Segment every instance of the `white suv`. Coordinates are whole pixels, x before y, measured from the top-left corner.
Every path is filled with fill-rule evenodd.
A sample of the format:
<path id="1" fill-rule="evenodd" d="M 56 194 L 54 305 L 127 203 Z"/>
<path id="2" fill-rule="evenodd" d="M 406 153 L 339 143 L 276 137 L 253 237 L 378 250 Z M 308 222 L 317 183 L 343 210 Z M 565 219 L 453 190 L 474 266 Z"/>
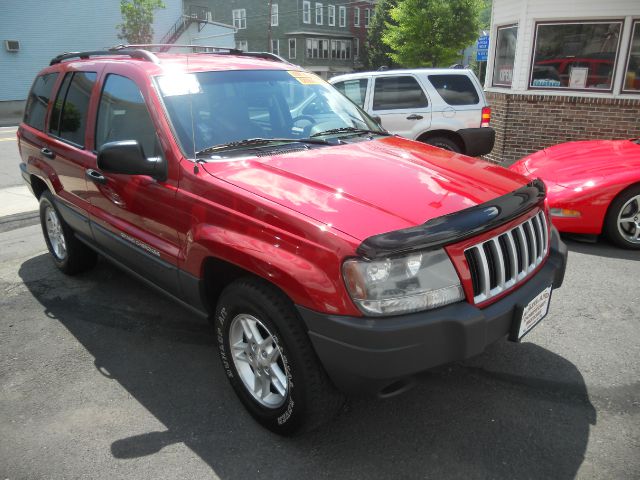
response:
<path id="1" fill-rule="evenodd" d="M 356 73 L 337 76 L 329 80 L 337 89 L 372 116 L 379 118 L 383 127 L 392 133 L 450 150 L 473 156 L 485 155 L 492 150 L 496 133 L 489 126 L 491 114 L 479 81 L 470 69 L 406 69 Z"/>

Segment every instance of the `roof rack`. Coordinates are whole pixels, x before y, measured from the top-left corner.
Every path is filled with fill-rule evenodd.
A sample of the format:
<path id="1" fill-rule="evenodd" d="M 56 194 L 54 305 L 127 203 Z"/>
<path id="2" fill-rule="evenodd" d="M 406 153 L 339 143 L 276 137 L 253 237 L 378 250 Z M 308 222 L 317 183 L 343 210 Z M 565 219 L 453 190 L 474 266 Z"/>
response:
<path id="1" fill-rule="evenodd" d="M 86 59 L 97 56 L 111 56 L 118 55 L 127 56 L 153 62 L 157 64 L 160 62 L 157 56 L 147 50 L 137 49 L 130 50 L 124 46 L 121 46 L 125 48 L 114 48 L 105 50 L 78 52 L 66 52 L 55 57 L 50 61 L 50 65 L 54 65 L 62 62 L 62 61 L 74 58 Z"/>
<path id="2" fill-rule="evenodd" d="M 158 48 L 165 52 L 171 48 L 193 48 L 213 50 L 214 51 L 203 51 L 197 53 L 207 54 L 232 55 L 266 59 L 289 64 L 289 62 L 280 56 L 269 52 L 247 52 L 233 48 L 203 45 L 165 44 L 133 44 L 131 45 L 117 45 L 106 50 L 102 50 L 81 52 L 66 52 L 55 57 L 50 61 L 50 65 L 54 65 L 60 63 L 65 60 L 76 58 L 85 59 L 98 56 L 112 56 L 116 55 L 127 56 L 148 61 L 159 64 L 160 60 L 155 54 L 148 50 L 150 48 Z"/>
<path id="3" fill-rule="evenodd" d="M 250 57 L 276 61 L 283 63 L 290 63 L 282 57 L 276 54 L 268 52 L 248 52 L 235 48 L 206 45 L 180 44 L 132 44 L 128 45 L 119 45 L 112 47 L 112 50 L 119 51 L 133 48 L 138 49 L 157 48 L 164 52 L 165 52 L 172 48 L 176 48 L 209 49 L 214 51 L 201 51 L 196 53 L 208 54 L 229 55 L 233 55 Z"/>

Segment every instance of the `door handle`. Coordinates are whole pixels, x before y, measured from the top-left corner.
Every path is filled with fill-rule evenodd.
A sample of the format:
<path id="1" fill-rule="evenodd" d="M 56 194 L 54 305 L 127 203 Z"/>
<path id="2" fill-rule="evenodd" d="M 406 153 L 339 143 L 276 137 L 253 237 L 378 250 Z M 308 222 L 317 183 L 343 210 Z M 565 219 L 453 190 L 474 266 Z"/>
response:
<path id="1" fill-rule="evenodd" d="M 405 118 L 408 120 L 422 120 L 423 118 L 423 116 L 417 114 L 413 114 Z"/>
<path id="2" fill-rule="evenodd" d="M 40 151 L 41 154 L 50 159 L 54 159 L 55 157 L 55 153 L 46 147 L 43 147 Z"/>
<path id="3" fill-rule="evenodd" d="M 97 171 L 92 169 L 87 169 L 85 172 L 86 178 L 91 181 L 95 183 L 102 184 L 106 184 L 108 180 L 107 179 L 107 178 Z"/>

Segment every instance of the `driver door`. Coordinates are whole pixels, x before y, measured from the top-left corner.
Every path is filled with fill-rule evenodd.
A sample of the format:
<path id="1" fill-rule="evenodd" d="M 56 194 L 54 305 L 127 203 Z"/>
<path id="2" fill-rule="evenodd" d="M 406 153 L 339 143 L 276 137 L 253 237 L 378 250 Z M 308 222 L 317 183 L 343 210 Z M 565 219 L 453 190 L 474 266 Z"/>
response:
<path id="1" fill-rule="evenodd" d="M 174 294 L 179 293 L 177 269 L 179 244 L 176 226 L 179 217 L 176 212 L 174 199 L 177 188 L 177 173 L 170 168 L 167 180 L 162 182 L 145 175 L 128 175 L 105 172 L 98 169 L 96 152 L 107 142 L 126 140 L 137 140 L 147 157 L 167 155 L 170 150 L 162 151 L 154 123 L 147 107 L 143 90 L 133 79 L 119 73 L 107 73 L 103 80 L 96 118 L 94 155 L 92 165 L 87 171 L 89 195 L 91 206 L 91 225 L 95 240 L 104 251 L 115 259 L 157 285 Z M 167 158 L 167 163 L 174 159 Z"/>

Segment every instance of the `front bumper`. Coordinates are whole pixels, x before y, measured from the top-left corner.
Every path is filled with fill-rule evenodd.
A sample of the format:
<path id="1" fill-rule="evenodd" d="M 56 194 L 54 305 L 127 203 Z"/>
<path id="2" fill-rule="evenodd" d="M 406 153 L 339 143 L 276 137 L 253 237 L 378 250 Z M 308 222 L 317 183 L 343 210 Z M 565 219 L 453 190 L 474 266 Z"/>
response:
<path id="1" fill-rule="evenodd" d="M 485 308 L 480 309 L 466 302 L 457 303 L 434 310 L 383 318 L 334 316 L 316 312 L 298 306 L 299 312 L 307 327 L 310 338 L 317 354 L 329 376 L 337 387 L 348 394 L 375 394 L 394 384 L 430 368 L 471 357 L 483 352 L 488 345 L 508 335 L 519 310 L 550 284 L 559 289 L 563 281 L 567 256 L 567 250 L 556 230 L 552 229 L 550 255 L 542 268 L 525 283 L 505 297 Z"/>

